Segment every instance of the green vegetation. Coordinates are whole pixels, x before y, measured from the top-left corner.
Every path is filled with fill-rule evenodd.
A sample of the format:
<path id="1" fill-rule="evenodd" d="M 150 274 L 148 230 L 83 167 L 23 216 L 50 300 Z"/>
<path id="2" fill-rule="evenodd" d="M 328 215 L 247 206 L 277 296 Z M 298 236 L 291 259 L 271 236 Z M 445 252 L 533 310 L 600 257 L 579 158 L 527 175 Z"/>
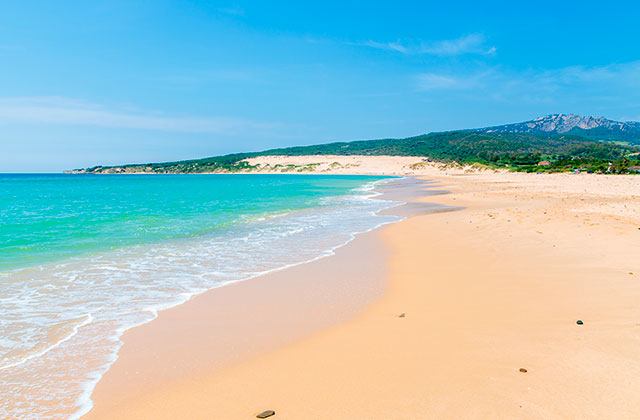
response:
<path id="1" fill-rule="evenodd" d="M 584 138 L 572 135 L 549 135 L 518 133 L 490 133 L 471 130 L 463 130 L 428 134 L 402 139 L 390 139 L 344 142 L 266 150 L 262 152 L 235 154 L 195 160 L 114 167 L 90 167 L 86 172 L 99 173 L 146 172 L 153 173 L 180 173 L 235 172 L 246 171 L 252 168 L 243 158 L 265 155 L 377 155 L 420 156 L 436 161 L 486 165 L 491 167 L 530 172 L 556 172 L 577 170 L 600 173 L 636 173 L 640 162 L 640 147 L 618 142 Z"/>

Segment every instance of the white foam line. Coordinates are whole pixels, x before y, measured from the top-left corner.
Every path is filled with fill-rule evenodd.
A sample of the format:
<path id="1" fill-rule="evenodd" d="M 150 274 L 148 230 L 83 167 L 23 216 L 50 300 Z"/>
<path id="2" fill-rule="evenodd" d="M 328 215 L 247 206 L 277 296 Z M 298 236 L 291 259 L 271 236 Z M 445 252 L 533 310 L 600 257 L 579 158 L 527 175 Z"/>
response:
<path id="1" fill-rule="evenodd" d="M 39 352 L 32 354 L 16 362 L 1 366 L 0 365 L 0 370 L 16 367 L 21 365 L 32 359 L 40 357 L 44 355 L 50 351 L 58 347 L 63 343 L 67 341 L 77 334 L 80 328 L 94 321 L 94 317 L 89 313 L 84 315 L 85 320 L 79 324 L 73 327 L 72 332 L 68 335 L 55 343 L 44 349 Z"/>
<path id="2" fill-rule="evenodd" d="M 349 239 L 340 244 L 321 252 L 321 254 L 313 258 L 299 262 L 289 264 L 276 268 L 256 273 L 252 275 L 235 280 L 226 281 L 212 287 L 207 288 L 201 291 L 190 293 L 182 293 L 184 300 L 168 304 L 158 304 L 144 309 L 152 314 L 154 318 L 117 329 L 115 335 L 118 345 L 108 362 L 104 365 L 102 370 L 94 373 L 94 377 L 85 383 L 84 390 L 80 397 L 76 400 L 79 407 L 78 411 L 70 416 L 70 419 L 76 420 L 90 412 L 93 407 L 93 402 L 91 398 L 93 391 L 102 377 L 118 359 L 119 352 L 124 343 L 121 338 L 124 333 L 128 330 L 148 323 L 156 319 L 160 311 L 172 308 L 185 303 L 199 295 L 215 289 L 239 282 L 251 280 L 268 274 L 281 271 L 297 266 L 314 262 L 327 257 L 335 255 L 336 250 L 347 245 L 355 239 L 358 235 L 370 232 L 388 224 L 396 223 L 406 219 L 406 217 L 400 216 L 396 216 L 397 220 L 382 222 L 370 228 L 363 231 L 349 233 Z M 403 178 L 391 178 L 374 181 L 366 185 L 374 185 L 373 194 L 363 195 L 356 195 L 353 197 L 361 197 L 372 200 L 383 193 L 375 191 L 375 185 L 388 182 L 395 179 L 405 179 Z M 385 210 L 406 204 L 405 202 L 392 200 L 377 200 L 395 204 L 385 208 L 370 213 L 376 215 L 381 211 Z"/>

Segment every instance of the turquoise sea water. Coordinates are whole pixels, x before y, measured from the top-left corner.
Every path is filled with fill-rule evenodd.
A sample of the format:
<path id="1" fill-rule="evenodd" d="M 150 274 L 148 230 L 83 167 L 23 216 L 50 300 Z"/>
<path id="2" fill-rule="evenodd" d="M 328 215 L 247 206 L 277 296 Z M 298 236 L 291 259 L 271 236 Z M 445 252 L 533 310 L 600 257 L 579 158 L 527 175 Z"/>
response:
<path id="1" fill-rule="evenodd" d="M 393 216 L 382 216 L 377 213 L 398 203 L 377 199 L 372 186 L 384 178 L 361 176 L 265 175 L 162 175 L 156 176 L 0 175 L 0 380 L 0 417 L 42 417 L 84 413 L 91 408 L 90 394 L 97 381 L 115 359 L 123 331 L 154 319 L 158 311 L 181 303 L 206 290 L 328 255 L 358 234 L 397 219 Z"/>
<path id="2" fill-rule="evenodd" d="M 174 238 L 188 238 L 215 232 L 247 218 L 317 206 L 323 197 L 343 195 L 366 182 L 378 179 L 374 177 L 342 177 L 262 175 L 242 176 L 230 175 L 104 176 L 28 175 L 0 175 L 0 270 L 23 266 L 136 244 L 151 243 Z"/>

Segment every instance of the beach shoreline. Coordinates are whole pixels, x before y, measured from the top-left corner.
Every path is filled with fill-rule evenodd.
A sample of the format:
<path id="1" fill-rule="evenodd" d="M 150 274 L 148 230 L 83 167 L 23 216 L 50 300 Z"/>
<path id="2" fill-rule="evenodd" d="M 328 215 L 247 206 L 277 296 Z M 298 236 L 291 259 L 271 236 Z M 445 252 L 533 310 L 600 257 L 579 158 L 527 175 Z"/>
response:
<path id="1" fill-rule="evenodd" d="M 353 239 L 333 250 L 332 255 L 324 256 L 210 290 L 182 304 L 160 312 L 155 320 L 127 331 L 121 338 L 123 345 L 115 362 L 99 381 L 92 396 L 102 401 L 107 399 L 106 416 L 116 407 L 142 396 L 159 383 L 172 383 L 204 370 L 218 370 L 261 353 L 271 351 L 351 318 L 384 293 L 387 250 L 377 234 L 388 222 L 369 231 L 357 234 Z M 395 223 L 416 214 L 451 210 L 446 206 L 429 203 L 407 203 L 418 195 L 443 193 L 430 188 L 429 182 L 408 178 L 390 178 L 376 184 L 376 199 L 389 200 L 399 204 L 395 207 L 384 210 L 380 213 L 400 217 Z M 197 359 L 197 364 L 174 362 L 170 368 L 160 369 L 148 360 L 168 360 L 184 349 L 185 345 L 195 333 L 194 324 L 198 331 L 209 330 L 204 341 L 190 342 L 189 358 Z M 366 256 L 376 263 L 352 265 L 354 261 L 360 261 Z M 94 409 L 88 412 L 88 417 L 100 416 L 99 411 Z M 328 273 L 333 273 L 333 282 L 323 281 Z M 176 342 L 176 330 L 181 343 L 175 347 L 167 344 Z M 291 322 L 290 314 L 295 314 L 301 321 Z M 296 302 L 289 299 L 291 292 L 297 295 Z M 271 308 L 276 308 L 276 314 L 271 313 Z M 197 347 L 198 355 L 191 351 Z"/>
<path id="2" fill-rule="evenodd" d="M 46 176 L 9 179 L 10 183 L 26 197 L 15 202 L 33 211 L 21 214 L 41 214 L 52 219 L 53 233 L 41 229 L 36 232 L 53 243 L 45 249 L 49 257 L 55 256 L 56 245 L 76 245 L 73 234 L 89 234 L 78 242 L 104 248 L 87 252 L 79 246 L 70 258 L 0 273 L 4 314 L 0 327 L 4 337 L 0 346 L 1 394 L 0 412 L 12 417 L 30 413 L 41 416 L 78 417 L 90 410 L 92 390 L 116 359 L 124 332 L 154 320 L 158 313 L 185 302 L 208 290 L 326 257 L 361 233 L 397 219 L 378 212 L 397 203 L 376 199 L 375 185 L 393 179 L 384 177 L 274 176 L 236 177 L 217 176 L 141 178 Z M 57 212 L 64 214 L 79 201 L 80 215 L 90 220 L 60 225 Z M 26 181 L 35 190 L 46 187 L 45 199 L 30 201 L 28 189 L 21 188 Z M 17 337 L 25 343 L 6 353 L 6 344 Z M 16 260 L 27 254 L 18 250 L 15 257 L 3 253 L 3 261 Z M 104 200 L 85 206 L 86 197 L 105 196 Z M 26 228 L 15 232 L 16 240 L 32 233 Z M 63 191 L 75 191 L 61 200 L 51 200 Z M 122 241 L 136 236 L 133 245 L 124 246 Z M 108 218 L 115 208 L 122 218 Z M 29 341 L 30 332 L 40 335 L 37 340 Z M 66 238 L 55 237 L 56 232 L 63 232 Z M 30 311 L 38 317 L 24 317 Z"/>
<path id="3" fill-rule="evenodd" d="M 362 236 L 322 262 L 300 266 L 311 271 L 302 275 L 289 268 L 268 279 L 238 284 L 236 289 L 264 287 L 261 293 L 242 292 L 227 306 L 241 311 L 226 319 L 242 320 L 249 329 L 235 337 L 261 344 L 222 365 L 215 365 L 211 342 L 221 335 L 202 323 L 213 306 L 194 300 L 171 311 L 184 313 L 184 317 L 163 312 L 157 320 L 126 335 L 121 357 L 98 385 L 94 394 L 95 406 L 87 418 L 250 418 L 262 410 L 274 409 L 278 418 L 351 418 L 466 417 L 530 418 L 603 417 L 631 418 L 640 408 L 640 365 L 633 356 L 640 345 L 637 302 L 640 297 L 638 251 L 640 194 L 636 178 L 561 174 L 553 175 L 447 172 L 435 168 L 429 178 L 452 194 L 416 198 L 417 202 L 436 202 L 463 210 L 415 216 Z M 313 275 L 332 282 L 315 306 L 300 298 L 301 286 L 294 279 Z M 274 340 L 276 330 L 297 317 L 290 304 L 319 317 L 286 340 Z M 352 287 L 354 278 L 362 289 L 353 295 L 365 297 L 344 313 L 336 302 L 336 284 Z M 261 318 L 279 312 L 273 324 L 254 334 Z M 178 367 L 174 377 L 162 377 L 168 366 Z M 241 306 L 250 294 L 260 306 Z M 277 290 L 281 301 L 272 301 L 272 291 Z"/>

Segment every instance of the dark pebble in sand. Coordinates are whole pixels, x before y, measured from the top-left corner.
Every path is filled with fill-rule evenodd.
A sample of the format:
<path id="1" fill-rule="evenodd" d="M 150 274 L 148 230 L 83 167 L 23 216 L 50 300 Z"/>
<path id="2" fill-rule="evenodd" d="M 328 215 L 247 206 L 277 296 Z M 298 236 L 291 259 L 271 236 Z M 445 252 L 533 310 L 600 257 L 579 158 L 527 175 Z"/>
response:
<path id="1" fill-rule="evenodd" d="M 527 373 L 527 369 L 523 368 L 521 368 L 520 367 L 519 372 L 523 373 Z"/>
<path id="2" fill-rule="evenodd" d="M 404 318 L 407 316 L 405 315 L 407 314 L 403 313 L 399 315 L 399 318 Z"/>
<path id="3" fill-rule="evenodd" d="M 275 415 L 275 411 L 271 410 L 267 410 L 258 414 L 256 417 L 262 419 L 270 417 Z"/>
<path id="4" fill-rule="evenodd" d="M 578 325 L 582 325 L 584 324 L 582 320 L 577 320 L 576 323 Z"/>

